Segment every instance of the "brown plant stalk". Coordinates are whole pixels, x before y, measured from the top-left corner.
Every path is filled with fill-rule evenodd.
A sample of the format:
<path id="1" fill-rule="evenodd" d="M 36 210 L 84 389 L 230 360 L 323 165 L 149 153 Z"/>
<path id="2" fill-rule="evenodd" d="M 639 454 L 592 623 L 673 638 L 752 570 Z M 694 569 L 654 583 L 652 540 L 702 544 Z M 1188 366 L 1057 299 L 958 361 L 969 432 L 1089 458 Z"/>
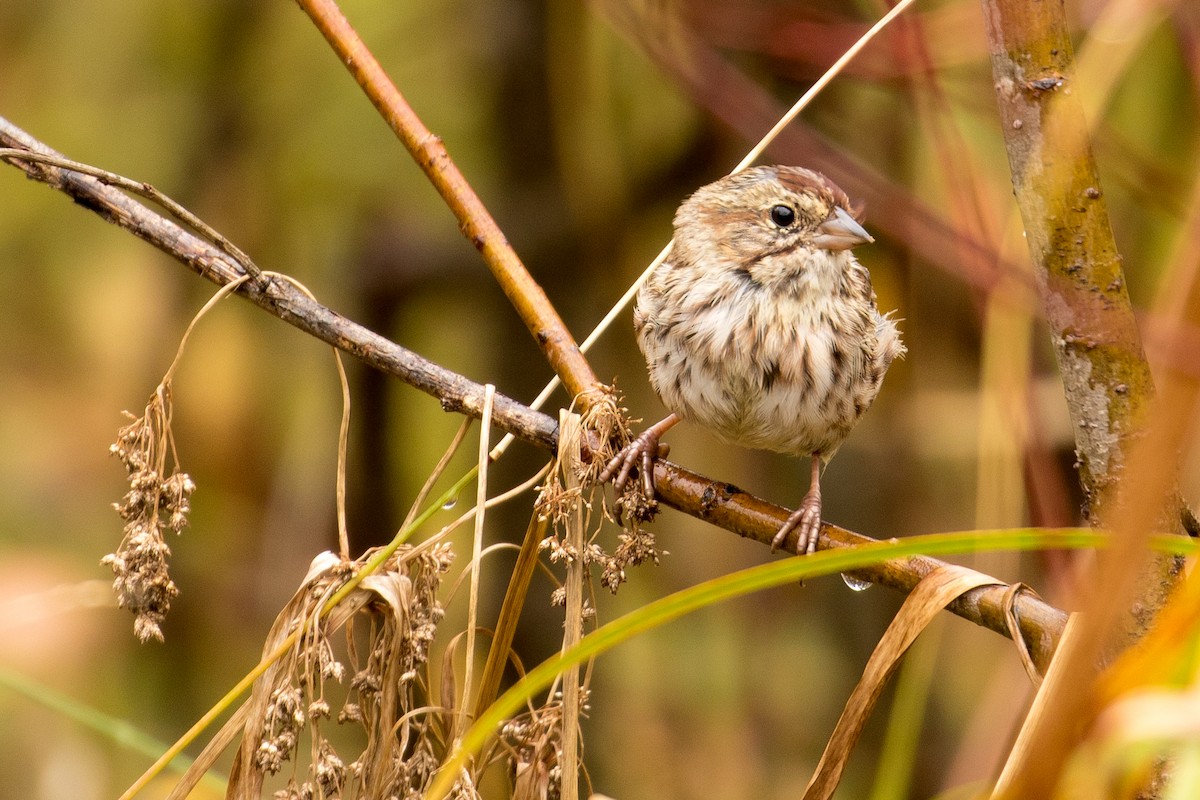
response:
<path id="1" fill-rule="evenodd" d="M 540 286 L 531 276 L 491 215 L 451 158 L 441 139 L 428 129 L 407 102 L 333 0 L 297 0 L 370 100 L 441 195 L 457 219 L 463 234 L 477 248 L 503 290 L 570 394 L 584 400 L 601 385 L 571 334 Z"/>
<path id="2" fill-rule="evenodd" d="M 1080 482 L 1089 499 L 1091 516 L 1103 520 L 1113 487 L 1120 476 L 1130 441 L 1143 430 L 1154 394 L 1152 378 L 1128 292 L 1101 187 L 1074 78 L 1070 38 L 1061 1 L 1033 4 L 1012 0 L 984 0 L 996 91 L 1016 196 L 1076 435 Z"/>
<path id="3" fill-rule="evenodd" d="M 444 410 L 480 417 L 485 387 L 425 359 L 312 300 L 286 281 L 246 282 L 237 292 L 264 310 L 307 333 L 439 399 Z M 20 169 L 30 177 L 63 192 L 108 221 L 136 235 L 219 286 L 241 278 L 243 273 L 235 260 L 223 250 L 95 178 L 47 164 L 21 160 L 19 156 L 0 154 L 0 159 Z M 787 509 L 752 496 L 727 483 L 714 481 L 660 458 L 655 467 L 656 485 L 662 503 L 767 546 L 790 513 Z M 1024 639 L 1038 666 L 1044 665 L 1053 652 L 1066 620 L 1065 613 L 1026 593 L 1017 593 L 1011 604 Z M 558 425 L 553 418 L 496 392 L 492 415 L 494 425 L 540 448 L 553 451 L 557 445 Z M 964 594 L 948 607 L 953 613 L 1000 634 L 1011 636 L 1005 616 L 1010 604 L 1006 597 L 1008 587 L 999 581 Z M 942 562 L 932 558 L 916 556 L 886 562 L 854 572 L 857 577 L 907 593 Z M 0 116 L 0 145 L 62 158 L 57 153 Z M 851 546 L 875 540 L 831 525 L 823 526 L 820 543 L 822 548 Z"/>

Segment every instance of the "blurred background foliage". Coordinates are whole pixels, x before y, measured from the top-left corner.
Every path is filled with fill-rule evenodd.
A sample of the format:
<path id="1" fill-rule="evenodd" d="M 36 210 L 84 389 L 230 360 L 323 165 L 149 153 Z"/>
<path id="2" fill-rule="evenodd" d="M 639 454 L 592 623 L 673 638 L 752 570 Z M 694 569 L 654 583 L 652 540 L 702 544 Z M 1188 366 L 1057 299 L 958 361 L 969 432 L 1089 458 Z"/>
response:
<path id="1" fill-rule="evenodd" d="M 173 575 L 181 588 L 161 644 L 137 645 L 126 612 L 114 610 L 100 557 L 116 548 L 122 525 L 109 506 L 124 493 L 122 467 L 106 454 L 125 409 L 138 412 L 170 361 L 183 328 L 214 289 L 157 252 L 6 167 L 0 173 L 0 544 L 0 668 L 172 741 L 257 660 L 264 633 L 318 551 L 335 547 L 333 472 L 340 396 L 329 350 L 246 304 L 228 301 L 200 325 L 176 381 L 175 428 L 182 464 L 198 483 L 191 528 L 174 544 Z M 292 274 L 336 310 L 452 369 L 527 402 L 551 373 L 449 213 L 305 18 L 291 3 L 9 0 L 0 11 L 0 114 L 70 157 L 153 183 L 210 222 L 267 268 Z M 1078 519 L 1071 434 L 1043 324 L 1039 323 L 999 130 L 979 4 L 973 0 L 920 3 L 865 51 L 771 151 L 769 160 L 819 168 L 866 204 L 866 224 L 879 241 L 858 255 L 872 269 L 882 308 L 898 308 L 910 353 L 825 475 L 827 518 L 876 538 L 974 527 L 1072 523 Z M 517 2 L 347 0 L 344 9 L 427 125 L 439 135 L 580 340 L 669 238 L 672 210 L 689 191 L 725 173 L 791 102 L 886 9 L 882 1 Z M 596 790 L 626 798 L 794 797 L 804 786 L 853 682 L 901 598 L 882 589 L 854 593 L 834 578 L 748 598 L 677 622 L 601 659 L 585 731 L 585 758 Z M 1200 13 L 1191 2 L 1070 0 L 1104 185 L 1135 304 L 1145 308 L 1159 291 L 1195 192 Z M 914 688 L 893 729 L 915 739 L 913 760 L 879 768 L 891 696 L 886 697 L 851 763 L 844 796 L 922 797 L 992 775 L 1030 690 L 1009 642 L 954 619 L 920 641 L 900 683 Z M 357 549 L 388 540 L 459 422 L 419 392 L 350 363 L 354 410 L 349 479 L 350 531 Z M 8 687 L 0 689 L 0 765 L 7 797 L 102 799 L 124 788 L 151 760 Z M 769 557 L 762 547 L 667 510 L 654 525 L 667 558 L 638 572 L 617 598 L 601 598 L 602 620 L 661 594 Z M 674 460 L 789 506 L 801 498 L 806 467 L 794 460 L 724 446 L 685 425 L 671 434 Z M 615 379 L 635 417 L 660 417 L 625 315 L 590 356 L 601 379 Z M 1071 560 L 1051 555 L 984 559 L 974 565 L 1064 601 Z M 546 605 L 551 583 L 539 578 L 517 645 L 529 665 L 558 647 L 562 617 Z M 488 541 L 519 541 L 531 508 L 528 496 L 489 516 Z M 522 481 L 546 456 L 522 445 L 492 471 L 495 488 Z M 511 554 L 490 560 L 483 619 L 494 618 Z M 1189 458 L 1184 493 L 1196 497 L 1200 466 Z M 451 607 L 445 630 L 461 630 L 462 602 Z"/>

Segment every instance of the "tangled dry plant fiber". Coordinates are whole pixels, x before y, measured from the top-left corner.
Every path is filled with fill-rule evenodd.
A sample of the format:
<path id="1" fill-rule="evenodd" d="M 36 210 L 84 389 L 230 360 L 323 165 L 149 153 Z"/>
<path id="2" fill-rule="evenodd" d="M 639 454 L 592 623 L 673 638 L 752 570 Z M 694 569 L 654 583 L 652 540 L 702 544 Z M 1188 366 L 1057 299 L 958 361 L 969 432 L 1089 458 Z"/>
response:
<path id="1" fill-rule="evenodd" d="M 329 552 L 318 555 L 298 591 L 280 613 L 263 647 L 266 658 L 294 633 L 299 634 L 285 657 L 275 662 L 255 685 L 231 775 L 229 798 L 260 798 L 270 775 L 286 775 L 285 785 L 273 793 L 278 800 L 325 797 L 419 798 L 440 763 L 446 734 L 445 720 L 430 703 L 427 667 L 431 645 L 444 614 L 438 596 L 440 585 L 454 558 L 450 546 L 444 543 L 431 548 L 401 548 L 324 618 L 321 612 L 335 592 L 365 565 L 366 557 L 350 564 Z M 366 743 L 351 756 L 341 753 L 327 729 L 331 725 L 361 728 Z M 309 751 L 307 760 L 298 758 L 306 736 Z M 343 629 L 345 646 L 338 646 L 333 634 Z"/>

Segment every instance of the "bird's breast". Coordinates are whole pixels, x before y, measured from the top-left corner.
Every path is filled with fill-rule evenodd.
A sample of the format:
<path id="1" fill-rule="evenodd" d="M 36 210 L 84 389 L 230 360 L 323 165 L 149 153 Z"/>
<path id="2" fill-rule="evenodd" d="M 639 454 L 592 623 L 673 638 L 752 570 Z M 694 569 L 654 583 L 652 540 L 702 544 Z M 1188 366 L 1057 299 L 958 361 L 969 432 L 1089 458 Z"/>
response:
<path id="1" fill-rule="evenodd" d="M 828 292 L 772 293 L 737 279 L 726 282 L 700 278 L 689 283 L 649 282 L 643 290 L 636 315 L 639 343 L 648 362 L 652 383 L 666 406 L 707 428 L 723 439 L 745 446 L 796 454 L 834 451 L 877 391 L 878 380 L 868 387 L 876 347 L 875 308 L 869 297 L 855 303 Z"/>

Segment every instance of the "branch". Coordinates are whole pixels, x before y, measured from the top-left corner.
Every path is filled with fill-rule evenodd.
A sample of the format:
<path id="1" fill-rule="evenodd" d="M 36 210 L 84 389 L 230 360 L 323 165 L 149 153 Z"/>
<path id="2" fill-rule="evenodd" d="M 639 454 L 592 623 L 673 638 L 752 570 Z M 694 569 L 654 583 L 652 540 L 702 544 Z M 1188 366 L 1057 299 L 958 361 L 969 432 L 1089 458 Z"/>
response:
<path id="1" fill-rule="evenodd" d="M 532 278 L 495 221 L 449 155 L 442 141 L 426 127 L 407 102 L 333 0 L 298 0 L 299 5 L 308 14 L 357 82 L 441 195 L 457 219 L 463 234 L 474 244 L 571 396 L 584 399 L 601 384 L 562 320 L 538 283 Z"/>
<path id="2" fill-rule="evenodd" d="M 480 417 L 485 387 L 419 356 L 306 297 L 285 281 L 246 282 L 238 293 L 280 319 L 439 399 L 444 410 Z M 223 286 L 243 275 L 232 256 L 95 178 L 50 165 L 21 160 L 18 155 L 0 152 L 0 158 L 34 178 L 70 195 L 77 202 L 163 251 L 206 279 Z M 714 481 L 660 458 L 655 467 L 656 486 L 662 503 L 767 546 L 791 511 L 755 497 L 723 482 Z M 1065 624 L 1066 614 L 1027 593 L 1016 592 L 1010 602 L 1034 662 L 1041 668 L 1048 662 Z M 557 442 L 557 423 L 550 416 L 532 410 L 510 398 L 495 393 L 492 420 L 499 428 L 543 449 L 553 450 Z M 948 607 L 959 616 L 1003 635 L 1011 636 L 1006 620 L 1010 588 L 998 581 L 967 593 Z M 907 593 L 942 562 L 925 556 L 890 561 L 854 572 L 857 577 Z M 60 155 L 0 116 L 0 144 L 61 159 Z M 828 524 L 821 529 L 820 547 L 848 547 L 874 540 Z"/>
<path id="3" fill-rule="evenodd" d="M 983 0 L 996 92 L 1015 193 L 1074 428 L 1081 485 L 1087 496 L 1091 521 L 1102 525 L 1117 481 L 1128 458 L 1131 443 L 1144 431 L 1154 399 L 1154 385 L 1129 295 L 1091 147 L 1075 75 L 1070 34 L 1061 2 L 1029 3 L 1019 0 Z"/>
<path id="4" fill-rule="evenodd" d="M 268 280 L 261 283 L 248 282 L 238 293 L 270 313 L 317 338 L 364 361 L 367 365 L 398 378 L 440 400 L 444 410 L 480 417 L 483 405 L 484 387 L 386 339 L 307 297 L 289 282 Z M 243 276 L 243 268 L 225 251 L 93 177 L 35 161 L 22 161 L 8 154 L 4 160 L 24 171 L 27 175 L 71 196 L 76 202 L 159 249 L 219 286 L 229 283 Z M 557 439 L 557 422 L 502 395 L 496 395 L 493 421 L 498 428 L 548 450 L 553 448 Z M 0 117 L 0 145 L 65 160 L 66 158 Z"/>
<path id="5" fill-rule="evenodd" d="M 1144 439 L 1155 403 L 1155 388 L 1126 284 L 1098 174 L 1076 78 L 1070 32 L 1061 0 L 1033 4 L 1020 0 L 983 0 L 996 91 L 1013 184 L 1074 430 L 1080 483 L 1087 499 L 1085 511 L 1091 525 L 1115 530 L 1118 514 L 1118 485 L 1127 471 L 1135 443 Z M 1183 561 L 1172 556 L 1151 557 L 1137 580 L 1136 602 L 1131 602 L 1123 633 L 1127 642 L 1144 632 L 1178 583 Z M 1161 516 L 1172 533 L 1196 533 L 1197 523 L 1176 489 L 1167 489 L 1150 516 Z M 1167 485 L 1176 486 L 1176 477 L 1167 476 Z"/>

